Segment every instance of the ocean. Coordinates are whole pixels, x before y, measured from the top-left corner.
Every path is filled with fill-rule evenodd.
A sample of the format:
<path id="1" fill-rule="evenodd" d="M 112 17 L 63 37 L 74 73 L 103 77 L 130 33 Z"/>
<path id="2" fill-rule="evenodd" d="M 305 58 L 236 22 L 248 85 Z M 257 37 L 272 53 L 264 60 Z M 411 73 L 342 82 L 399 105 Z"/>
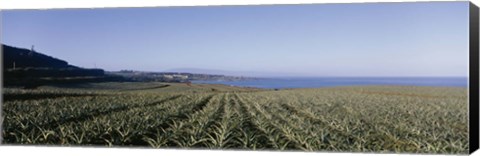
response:
<path id="1" fill-rule="evenodd" d="M 193 83 L 206 84 L 220 84 L 243 87 L 251 87 L 271 89 L 294 88 L 317 88 L 324 87 L 347 86 L 377 85 L 390 85 L 413 86 L 430 86 L 453 87 L 468 87 L 468 78 L 464 77 L 323 77 L 321 78 L 263 78 L 251 80 L 231 81 L 192 81 Z"/>

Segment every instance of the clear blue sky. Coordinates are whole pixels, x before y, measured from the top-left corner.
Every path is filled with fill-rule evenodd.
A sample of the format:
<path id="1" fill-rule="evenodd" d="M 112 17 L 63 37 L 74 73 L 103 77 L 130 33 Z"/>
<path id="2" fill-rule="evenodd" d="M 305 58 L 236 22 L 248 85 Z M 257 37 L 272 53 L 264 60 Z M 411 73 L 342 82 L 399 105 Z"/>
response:
<path id="1" fill-rule="evenodd" d="M 34 44 L 36 51 L 65 60 L 74 65 L 89 68 L 96 67 L 111 71 L 124 69 L 150 71 L 163 71 L 184 68 L 190 68 L 226 71 L 247 76 L 468 76 L 468 2 L 429 2 L 427 3 L 382 3 L 291 5 L 238 6 L 132 8 L 85 9 L 31 10 L 16 10 L 2 11 L 2 27 L 1 40 L 4 44 L 27 48 Z"/>

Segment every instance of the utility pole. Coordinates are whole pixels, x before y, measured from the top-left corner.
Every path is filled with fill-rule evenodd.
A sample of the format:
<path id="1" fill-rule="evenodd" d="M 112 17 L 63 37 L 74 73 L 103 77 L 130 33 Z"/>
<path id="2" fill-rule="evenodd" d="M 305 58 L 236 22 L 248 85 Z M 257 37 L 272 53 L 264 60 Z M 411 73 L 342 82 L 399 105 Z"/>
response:
<path id="1" fill-rule="evenodd" d="M 16 66 L 15 68 L 16 64 L 15 66 L 15 60 L 13 63 L 13 68 L 15 71 Z"/>

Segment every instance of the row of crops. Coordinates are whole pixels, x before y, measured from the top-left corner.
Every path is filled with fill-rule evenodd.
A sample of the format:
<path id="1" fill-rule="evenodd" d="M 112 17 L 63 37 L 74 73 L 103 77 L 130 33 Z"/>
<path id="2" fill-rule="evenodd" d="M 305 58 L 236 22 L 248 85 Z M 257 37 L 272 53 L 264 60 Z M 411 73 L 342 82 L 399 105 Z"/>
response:
<path id="1" fill-rule="evenodd" d="M 373 152 L 440 153 L 468 153 L 468 112 L 466 90 L 459 88 L 433 88 L 351 87 L 321 89 L 300 89 L 276 91 L 248 92 L 214 92 L 192 93 L 171 92 L 167 93 L 137 92 L 81 92 L 62 95 L 56 92 L 39 92 L 34 93 L 14 91 L 6 91 L 13 98 L 4 101 L 2 114 L 4 119 L 2 130 L 3 143 L 14 144 L 105 146 L 133 146 L 161 148 L 189 148 L 275 150 L 332 151 Z M 37 98 L 18 98 L 26 95 L 42 93 L 46 95 L 57 95 Z"/>

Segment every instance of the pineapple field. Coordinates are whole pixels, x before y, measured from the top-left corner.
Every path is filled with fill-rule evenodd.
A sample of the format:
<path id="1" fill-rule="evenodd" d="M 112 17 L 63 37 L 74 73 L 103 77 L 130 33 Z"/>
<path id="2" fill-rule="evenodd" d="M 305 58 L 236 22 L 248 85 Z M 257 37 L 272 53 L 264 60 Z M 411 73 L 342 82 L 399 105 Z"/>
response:
<path id="1" fill-rule="evenodd" d="M 456 87 L 372 86 L 358 86 L 305 89 L 285 89 L 277 90 L 246 88 L 218 85 L 171 83 L 100 83 L 87 86 L 66 87 L 62 86 L 43 87 L 33 90 L 6 87 L 3 91 L 2 116 L 3 120 L 2 129 L 3 144 L 22 145 L 140 147 L 163 148 L 261 150 L 378 152 L 395 153 L 435 153 L 468 154 L 468 96 L 466 88 Z"/>

